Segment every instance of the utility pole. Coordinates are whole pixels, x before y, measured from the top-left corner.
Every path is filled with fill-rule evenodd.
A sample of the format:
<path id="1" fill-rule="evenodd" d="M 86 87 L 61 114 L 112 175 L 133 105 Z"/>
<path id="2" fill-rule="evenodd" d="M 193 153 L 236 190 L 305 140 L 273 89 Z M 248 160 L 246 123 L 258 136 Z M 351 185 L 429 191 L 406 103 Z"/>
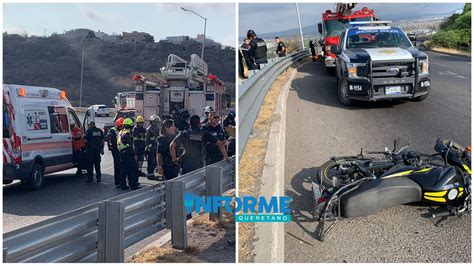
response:
<path id="1" fill-rule="evenodd" d="M 190 12 L 198 16 L 203 19 L 205 23 L 204 24 L 204 28 L 202 44 L 201 58 L 204 59 L 204 51 L 206 35 L 206 32 L 207 18 L 206 18 L 191 10 L 187 9 L 186 9 L 183 7 L 181 7 L 182 10 L 188 12 Z"/>
<path id="2" fill-rule="evenodd" d="M 298 3 L 295 3 L 296 7 L 298 21 L 300 33 L 302 47 L 303 51 L 305 48 L 303 36 L 301 24 L 299 10 Z"/>
<path id="3" fill-rule="evenodd" d="M 83 81 L 83 75 L 84 59 L 84 47 L 85 43 L 83 41 L 82 51 L 81 68 L 80 86 L 80 92 L 79 107 L 82 107 L 82 97 Z"/>

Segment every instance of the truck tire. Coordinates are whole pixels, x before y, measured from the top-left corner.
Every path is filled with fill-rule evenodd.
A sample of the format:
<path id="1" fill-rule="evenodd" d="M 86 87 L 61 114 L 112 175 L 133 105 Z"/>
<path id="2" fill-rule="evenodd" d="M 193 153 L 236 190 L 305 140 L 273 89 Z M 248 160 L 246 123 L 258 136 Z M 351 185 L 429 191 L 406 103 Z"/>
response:
<path id="1" fill-rule="evenodd" d="M 343 80 L 339 80 L 337 86 L 338 96 L 340 101 L 343 105 L 348 106 L 352 105 L 352 101 L 349 97 L 348 99 L 348 92 L 349 90 L 348 85 L 348 81 L 345 79 L 341 79 Z"/>
<path id="2" fill-rule="evenodd" d="M 428 97 L 429 93 L 429 90 L 428 93 L 425 94 L 421 96 L 414 98 L 414 101 L 419 101 L 417 102 L 422 101 L 423 101 Z"/>
<path id="3" fill-rule="evenodd" d="M 43 185 L 44 179 L 44 169 L 41 163 L 35 162 L 32 168 L 32 170 L 29 176 L 23 179 L 22 178 L 22 183 L 23 187 L 27 190 L 35 191 L 40 189 Z"/>
<path id="4" fill-rule="evenodd" d="M 336 72 L 336 68 L 334 67 L 326 67 L 326 70 L 329 74 L 334 76 Z"/>

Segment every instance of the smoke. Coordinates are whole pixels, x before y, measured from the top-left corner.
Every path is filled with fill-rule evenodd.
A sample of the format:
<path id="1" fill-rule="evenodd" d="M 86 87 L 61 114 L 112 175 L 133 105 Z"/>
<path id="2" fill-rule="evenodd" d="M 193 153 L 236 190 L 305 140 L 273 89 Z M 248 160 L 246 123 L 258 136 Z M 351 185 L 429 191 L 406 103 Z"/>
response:
<path id="1" fill-rule="evenodd" d="M 89 8 L 83 7 L 82 10 L 83 13 L 86 17 L 94 22 L 103 23 L 105 22 L 103 18 L 98 15 L 95 11 Z"/>

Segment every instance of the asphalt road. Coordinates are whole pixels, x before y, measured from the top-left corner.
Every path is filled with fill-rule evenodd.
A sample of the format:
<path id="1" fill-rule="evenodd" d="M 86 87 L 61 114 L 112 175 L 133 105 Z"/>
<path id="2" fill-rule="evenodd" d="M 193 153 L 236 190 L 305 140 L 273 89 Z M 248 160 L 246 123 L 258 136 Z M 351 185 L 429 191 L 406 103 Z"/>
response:
<path id="1" fill-rule="evenodd" d="M 102 158 L 101 166 L 102 174 L 102 183 L 84 183 L 84 179 L 75 177 L 75 169 L 70 170 L 57 173 L 46 176 L 44 187 L 38 191 L 27 191 L 22 189 L 19 182 L 12 183 L 3 187 L 3 233 L 8 232 L 85 206 L 103 200 L 128 192 L 115 188 L 113 177 L 113 161 L 111 153 L 105 147 L 105 154 Z M 127 249 L 126 256 L 133 254 L 163 234 L 159 233 Z M 98 117 L 95 124 L 102 129 L 105 122 L 112 122 L 113 117 Z M 158 181 L 151 181 L 141 176 L 139 181 L 143 187 L 155 184 Z M 79 118 L 83 121 L 83 115 L 79 113 Z"/>
<path id="2" fill-rule="evenodd" d="M 319 242 L 312 235 L 317 224 L 312 221 L 311 182 L 315 177 L 317 168 L 333 156 L 358 154 L 362 146 L 366 150 L 382 150 L 387 146 L 391 148 L 394 139 L 398 139 L 400 144 L 409 144 L 421 152 L 432 153 L 436 137 L 446 137 L 467 146 L 471 139 L 471 63 L 470 58 L 451 56 L 428 52 L 430 58 L 432 78 L 431 83 L 432 89 L 428 98 L 422 102 L 400 101 L 373 103 L 361 103 L 353 107 L 345 107 L 337 101 L 336 78 L 328 74 L 321 63 L 311 62 L 300 68 L 292 84 L 287 101 L 287 114 L 285 180 L 285 191 L 292 199 L 293 222 L 285 225 L 285 262 L 471 262 L 471 215 L 460 218 L 450 218 L 443 227 L 434 227 L 433 220 L 422 217 L 422 206 L 402 206 L 385 210 L 379 213 L 356 219 L 339 221 L 326 238 L 325 242 Z"/>

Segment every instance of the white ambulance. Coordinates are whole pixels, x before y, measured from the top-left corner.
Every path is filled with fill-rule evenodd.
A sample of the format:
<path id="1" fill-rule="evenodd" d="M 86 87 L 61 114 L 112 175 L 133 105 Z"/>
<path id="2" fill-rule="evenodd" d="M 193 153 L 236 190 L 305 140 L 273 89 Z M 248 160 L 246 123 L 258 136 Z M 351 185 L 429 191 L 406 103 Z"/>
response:
<path id="1" fill-rule="evenodd" d="M 69 127 L 73 123 L 83 129 L 79 119 L 67 98 L 65 92 L 52 88 L 17 85 L 3 85 L 3 183 L 8 184 L 17 179 L 21 180 L 24 187 L 30 190 L 39 190 L 43 184 L 44 175 L 77 167 L 73 162 L 72 136 Z"/>

